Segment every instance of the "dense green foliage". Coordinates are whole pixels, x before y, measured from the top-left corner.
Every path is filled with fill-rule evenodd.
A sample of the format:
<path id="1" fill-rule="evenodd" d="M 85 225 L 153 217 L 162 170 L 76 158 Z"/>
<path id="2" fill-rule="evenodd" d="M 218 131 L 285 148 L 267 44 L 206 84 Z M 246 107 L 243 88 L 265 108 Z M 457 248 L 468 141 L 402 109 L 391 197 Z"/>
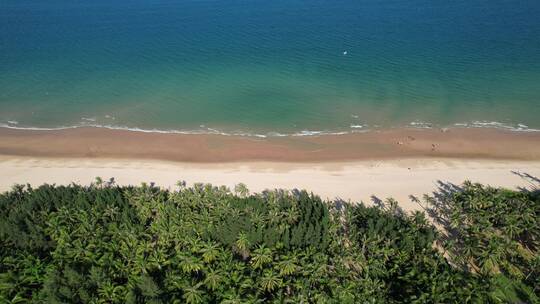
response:
<path id="1" fill-rule="evenodd" d="M 485 277 L 496 277 L 495 283 L 503 286 L 497 291 L 498 297 L 507 297 L 499 293 L 504 292 L 508 293 L 514 297 L 518 296 L 539 300 L 535 296 L 540 295 L 540 191 L 514 191 L 492 188 L 466 182 L 461 188 L 454 185 L 445 185 L 438 197 L 427 197 L 428 206 L 428 212 L 444 229 L 445 235 L 440 238 L 440 243 L 446 250 L 453 263 L 465 270 L 481 274 Z"/>
<path id="2" fill-rule="evenodd" d="M 52 303 L 250 303 L 254 302 L 325 303 L 418 303 L 538 301 L 540 258 L 538 253 L 540 200 L 538 194 L 489 188 L 465 183 L 462 188 L 442 191 L 437 197 L 427 197 L 427 211 L 441 228 L 441 234 L 426 220 L 423 213 L 404 214 L 393 201 L 378 207 L 324 201 L 303 191 L 270 191 L 250 195 L 242 184 L 233 193 L 227 189 L 203 185 L 187 188 L 181 183 L 176 191 L 163 190 L 153 186 L 121 187 L 100 181 L 92 186 L 18 186 L 0 196 L 0 301 L 10 303 L 30 301 Z"/>

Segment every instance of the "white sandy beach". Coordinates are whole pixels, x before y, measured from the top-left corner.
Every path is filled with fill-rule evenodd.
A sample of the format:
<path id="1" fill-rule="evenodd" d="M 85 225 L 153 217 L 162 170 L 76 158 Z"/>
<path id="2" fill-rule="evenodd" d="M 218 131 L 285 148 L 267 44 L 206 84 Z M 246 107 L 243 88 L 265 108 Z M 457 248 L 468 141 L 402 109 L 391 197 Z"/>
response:
<path id="1" fill-rule="evenodd" d="M 540 177 L 540 161 L 510 161 L 419 158 L 395 160 L 315 163 L 246 162 L 213 164 L 182 163 L 150 160 L 133 160 L 62 158 L 40 158 L 13 156 L 0 156 L 0 191 L 6 191 L 15 183 L 38 185 L 45 183 L 68 184 L 74 182 L 88 185 L 98 176 L 106 180 L 113 176 L 117 183 L 123 185 L 137 185 L 143 182 L 153 182 L 162 187 L 175 187 L 178 180 L 184 180 L 189 184 L 200 182 L 232 187 L 239 182 L 245 183 L 251 191 L 259 191 L 270 188 L 279 188 L 290 189 L 294 187 L 311 191 L 324 198 L 357 201 L 372 202 L 374 198 L 383 199 L 390 197 L 397 199 L 405 210 L 419 210 L 421 206 L 411 201 L 410 196 L 420 197 L 426 193 L 431 193 L 437 189 L 439 181 L 458 184 L 468 179 L 474 182 L 511 188 L 535 186 L 533 181 L 519 176 L 516 172 L 529 174 L 536 177 Z"/>

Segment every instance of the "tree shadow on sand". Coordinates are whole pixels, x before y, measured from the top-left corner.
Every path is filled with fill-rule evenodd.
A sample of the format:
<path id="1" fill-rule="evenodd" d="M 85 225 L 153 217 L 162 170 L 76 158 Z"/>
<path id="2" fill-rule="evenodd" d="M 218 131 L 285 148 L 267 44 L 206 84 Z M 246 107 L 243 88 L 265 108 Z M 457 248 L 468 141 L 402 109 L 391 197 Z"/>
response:
<path id="1" fill-rule="evenodd" d="M 458 243 L 460 238 L 459 230 L 454 228 L 452 225 L 452 215 L 454 208 L 454 195 L 463 191 L 462 186 L 454 184 L 454 183 L 437 180 L 437 189 L 430 195 L 427 194 L 420 198 L 411 195 L 410 199 L 414 202 L 418 203 L 424 210 L 427 216 L 439 230 L 441 234 L 437 246 L 445 248 L 444 244 L 448 244 L 449 242 Z M 463 267 L 465 271 L 468 267 Z"/>
<path id="2" fill-rule="evenodd" d="M 540 193 L 540 178 L 536 177 L 527 173 L 516 171 L 511 171 L 511 173 L 518 176 L 530 184 L 529 188 L 522 187 L 518 187 L 519 190 L 525 192 L 531 192 L 536 194 Z"/>
<path id="3" fill-rule="evenodd" d="M 489 223 L 485 221 L 497 221 L 493 219 L 487 219 L 485 213 L 482 215 L 477 214 L 475 210 L 488 213 L 492 210 L 491 199 L 496 199 L 493 197 L 484 198 L 483 201 L 478 201 L 479 198 L 469 198 L 467 193 L 471 191 L 471 188 L 483 186 L 466 181 L 461 186 L 454 183 L 437 180 L 437 189 L 430 195 L 426 195 L 421 199 L 410 195 L 411 200 L 419 204 L 424 210 L 427 216 L 440 231 L 440 241 L 437 245 L 442 247 L 450 256 L 458 257 L 479 244 L 470 244 L 467 240 L 470 236 L 475 227 L 479 227 L 480 224 L 493 229 L 506 229 L 497 223 Z M 540 196 L 540 179 L 527 173 L 511 171 L 517 175 L 531 183 L 529 187 L 519 187 L 518 190 L 527 196 L 530 201 L 537 201 Z M 469 271 L 479 271 L 475 265 L 466 262 L 457 264 L 462 268 Z M 511 198 L 503 204 L 516 204 L 517 202 Z M 498 188 L 485 187 L 484 189 L 492 189 L 495 191 L 505 191 Z"/>

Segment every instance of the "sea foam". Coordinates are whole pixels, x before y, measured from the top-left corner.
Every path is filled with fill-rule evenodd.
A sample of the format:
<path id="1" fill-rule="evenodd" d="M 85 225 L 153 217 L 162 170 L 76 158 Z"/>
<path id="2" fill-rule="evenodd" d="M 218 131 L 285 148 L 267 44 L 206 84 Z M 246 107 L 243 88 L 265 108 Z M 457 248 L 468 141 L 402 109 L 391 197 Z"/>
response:
<path id="1" fill-rule="evenodd" d="M 244 131 L 240 130 L 232 131 L 225 131 L 201 125 L 199 129 L 182 130 L 172 129 L 163 129 L 153 128 L 149 129 L 137 127 L 133 127 L 105 124 L 97 124 L 86 121 L 78 125 L 67 126 L 47 127 L 25 126 L 14 120 L 8 120 L 3 123 L 0 122 L 0 128 L 20 130 L 45 131 L 54 131 L 83 128 L 97 128 L 135 132 L 165 134 L 204 135 L 211 135 L 234 136 L 263 138 L 282 137 L 326 136 L 329 135 L 343 135 L 355 133 L 363 133 L 378 130 L 385 128 L 378 126 L 358 125 L 350 124 L 349 129 L 337 130 L 303 130 L 287 133 L 272 131 L 265 133 Z M 396 128 L 404 127 L 416 129 L 428 129 L 439 128 L 443 130 L 454 128 L 489 128 L 506 130 L 520 132 L 540 132 L 540 129 L 533 129 L 524 124 L 511 124 L 492 121 L 476 121 L 465 123 L 464 122 L 451 124 L 450 126 L 437 126 L 431 123 L 417 121 L 413 121 L 406 125 L 391 127 Z"/>

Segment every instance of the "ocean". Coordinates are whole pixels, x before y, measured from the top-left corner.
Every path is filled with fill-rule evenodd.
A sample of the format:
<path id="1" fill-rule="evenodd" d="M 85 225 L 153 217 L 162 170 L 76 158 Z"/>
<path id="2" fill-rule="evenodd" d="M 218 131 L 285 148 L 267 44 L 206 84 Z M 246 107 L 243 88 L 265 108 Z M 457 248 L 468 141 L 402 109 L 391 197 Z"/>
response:
<path id="1" fill-rule="evenodd" d="M 262 136 L 335 134 L 396 127 L 434 128 L 453 127 L 494 127 L 525 131 L 540 129 L 540 1 L 536 0 L 255 0 L 0 0 L 0 127 L 48 129 L 91 126 L 160 132 L 237 134 Z"/>

